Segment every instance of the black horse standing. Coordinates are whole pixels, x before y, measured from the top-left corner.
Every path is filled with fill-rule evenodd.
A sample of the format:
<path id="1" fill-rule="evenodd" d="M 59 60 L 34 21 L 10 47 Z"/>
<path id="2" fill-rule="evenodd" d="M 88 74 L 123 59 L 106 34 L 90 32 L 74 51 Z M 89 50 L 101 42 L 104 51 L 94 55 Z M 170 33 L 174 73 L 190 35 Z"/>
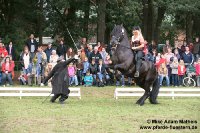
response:
<path id="1" fill-rule="evenodd" d="M 159 92 L 160 85 L 159 83 L 158 74 L 155 67 L 153 63 L 149 61 L 143 61 L 139 71 L 140 72 L 140 76 L 136 78 L 134 78 L 135 68 L 135 60 L 134 56 L 135 56 L 130 46 L 129 42 L 125 28 L 121 25 L 116 25 L 111 33 L 111 38 L 112 36 L 111 42 L 112 46 L 114 44 L 116 48 L 114 51 L 111 60 L 112 58 L 112 65 L 109 67 L 113 67 L 115 70 L 119 70 L 122 74 L 129 76 L 128 77 L 133 77 L 137 85 L 144 89 L 145 91 L 144 95 L 139 99 L 136 103 L 140 105 L 143 105 L 145 100 L 149 97 L 150 103 L 155 104 L 157 104 L 157 96 Z M 151 89 L 152 86 L 152 91 Z"/>

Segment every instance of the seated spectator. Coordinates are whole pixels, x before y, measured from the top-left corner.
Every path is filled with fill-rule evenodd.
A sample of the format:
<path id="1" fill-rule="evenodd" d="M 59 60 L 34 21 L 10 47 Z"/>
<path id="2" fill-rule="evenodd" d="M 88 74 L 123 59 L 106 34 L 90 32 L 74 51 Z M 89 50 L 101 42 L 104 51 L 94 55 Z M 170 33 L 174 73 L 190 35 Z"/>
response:
<path id="1" fill-rule="evenodd" d="M 25 72 L 24 74 L 24 71 L 21 71 L 21 74 L 18 78 L 19 81 L 21 85 L 26 85 L 28 82 L 28 76 Z"/>
<path id="2" fill-rule="evenodd" d="M 162 63 L 159 68 L 158 71 L 160 82 L 160 86 L 162 86 L 163 79 L 165 78 L 166 80 L 166 85 L 169 86 L 169 81 L 168 70 L 165 63 Z"/>
<path id="3" fill-rule="evenodd" d="M 112 64 L 112 61 L 109 54 L 108 54 L 105 59 L 104 62 L 105 66 L 106 65 Z"/>
<path id="4" fill-rule="evenodd" d="M 47 77 L 52 70 L 53 69 L 53 65 L 50 63 L 48 63 L 45 69 L 44 76 L 45 77 Z M 47 83 L 49 87 L 51 87 L 51 83 L 52 77 L 49 81 L 48 79 L 48 83 Z"/>
<path id="5" fill-rule="evenodd" d="M 93 78 L 89 71 L 87 71 L 86 76 L 84 78 L 84 82 L 85 84 L 84 85 L 85 87 L 92 86 L 93 82 Z"/>
<path id="6" fill-rule="evenodd" d="M 52 54 L 50 56 L 49 63 L 53 64 L 52 65 L 53 68 L 57 63 L 57 61 L 59 57 L 56 53 L 56 50 L 52 50 Z"/>
<path id="7" fill-rule="evenodd" d="M 72 48 L 70 47 L 67 52 L 66 55 L 66 60 L 68 60 L 70 58 L 74 57 L 75 54 Z"/>
<path id="8" fill-rule="evenodd" d="M 72 62 L 71 62 L 68 67 L 69 83 L 69 85 L 72 86 L 73 84 L 74 82 L 76 86 L 78 86 L 78 82 L 76 74 L 76 69 Z"/>
<path id="9" fill-rule="evenodd" d="M 9 85 L 13 85 L 12 77 L 12 73 L 14 70 L 14 64 L 10 61 L 10 57 L 6 57 L 5 60 L 5 61 L 2 65 L 2 85 L 5 85 L 6 84 L 6 80 L 8 80 L 9 84 Z"/>
<path id="10" fill-rule="evenodd" d="M 179 81 L 179 85 L 183 86 L 182 85 L 183 83 L 183 79 L 186 71 L 186 68 L 183 60 L 180 60 L 179 62 L 178 69 Z"/>
<path id="11" fill-rule="evenodd" d="M 89 62 L 91 63 L 92 59 L 95 59 L 95 63 L 98 64 L 99 63 L 99 59 L 102 59 L 102 57 L 100 53 L 98 51 L 98 47 L 96 46 L 95 45 L 94 50 L 91 54 L 89 58 Z"/>
<path id="12" fill-rule="evenodd" d="M 194 66 L 196 71 L 196 75 L 197 87 L 200 87 L 200 57 L 197 61 L 197 62 L 194 63 Z"/>

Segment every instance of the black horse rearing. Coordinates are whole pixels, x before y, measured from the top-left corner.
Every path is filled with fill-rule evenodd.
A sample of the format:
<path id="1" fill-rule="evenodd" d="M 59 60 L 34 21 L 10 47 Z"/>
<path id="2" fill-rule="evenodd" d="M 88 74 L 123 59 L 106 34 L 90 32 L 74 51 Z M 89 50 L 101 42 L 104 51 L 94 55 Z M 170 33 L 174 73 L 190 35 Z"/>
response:
<path id="1" fill-rule="evenodd" d="M 143 61 L 142 64 L 140 68 L 140 76 L 137 78 L 134 78 L 134 72 L 135 74 L 135 61 L 134 54 L 129 43 L 129 42 L 125 28 L 121 25 L 116 25 L 111 33 L 112 40 L 111 38 L 111 44 L 112 44 L 116 45 L 116 49 L 115 49 L 111 59 L 112 59 L 112 64 L 115 70 L 118 70 L 123 74 L 133 78 L 138 86 L 139 86 L 145 90 L 145 92 L 144 94 L 136 103 L 140 105 L 143 105 L 145 100 L 149 97 L 150 103 L 155 104 L 157 103 L 157 96 L 159 91 L 160 85 L 159 86 L 158 74 L 155 67 L 153 63 L 149 61 Z M 151 89 L 152 86 L 152 91 Z"/>

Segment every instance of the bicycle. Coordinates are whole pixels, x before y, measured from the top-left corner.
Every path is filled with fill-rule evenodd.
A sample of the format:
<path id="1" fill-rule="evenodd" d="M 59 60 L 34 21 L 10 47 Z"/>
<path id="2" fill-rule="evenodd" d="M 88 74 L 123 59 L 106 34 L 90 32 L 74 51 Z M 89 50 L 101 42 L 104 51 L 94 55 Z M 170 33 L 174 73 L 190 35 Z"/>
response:
<path id="1" fill-rule="evenodd" d="M 186 72 L 187 76 L 185 77 L 184 77 L 183 81 L 183 85 L 187 87 L 195 87 L 196 86 L 196 82 L 193 78 L 194 75 L 195 77 L 195 70 L 193 66 L 191 65 L 193 64 L 189 64 L 189 66 L 187 68 Z"/>

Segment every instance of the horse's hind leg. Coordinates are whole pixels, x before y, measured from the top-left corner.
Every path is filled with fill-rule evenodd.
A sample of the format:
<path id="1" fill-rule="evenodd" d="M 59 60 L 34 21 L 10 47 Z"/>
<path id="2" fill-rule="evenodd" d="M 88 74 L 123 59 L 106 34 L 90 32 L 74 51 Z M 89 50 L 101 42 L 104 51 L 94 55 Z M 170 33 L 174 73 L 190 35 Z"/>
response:
<path id="1" fill-rule="evenodd" d="M 144 88 L 143 88 L 145 91 L 144 95 L 135 103 L 140 105 L 140 106 L 144 105 L 145 100 L 150 96 L 150 86 L 147 82 L 144 86 Z"/>

